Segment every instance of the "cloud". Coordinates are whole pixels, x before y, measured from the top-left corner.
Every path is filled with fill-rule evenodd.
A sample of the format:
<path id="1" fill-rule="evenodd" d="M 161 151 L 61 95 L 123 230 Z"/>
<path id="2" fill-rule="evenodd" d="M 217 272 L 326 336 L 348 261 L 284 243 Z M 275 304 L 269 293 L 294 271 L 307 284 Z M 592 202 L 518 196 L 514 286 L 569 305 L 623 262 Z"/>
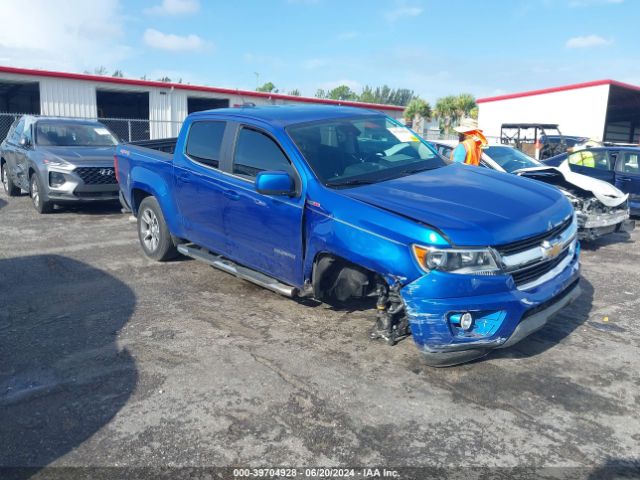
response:
<path id="1" fill-rule="evenodd" d="M 144 13 L 156 15 L 187 15 L 197 13 L 200 8 L 199 0 L 162 0 L 161 4 L 144 10 Z"/>
<path id="2" fill-rule="evenodd" d="M 614 41 L 611 39 L 606 39 L 600 36 L 593 34 L 590 35 L 573 37 L 567 40 L 566 45 L 565 43 L 566 48 L 587 48 L 601 46 L 611 45 Z"/>
<path id="3" fill-rule="evenodd" d="M 187 51 L 198 50 L 204 47 L 206 43 L 202 38 L 194 34 L 183 36 L 172 34 L 166 34 L 157 30 L 149 28 L 144 32 L 144 43 L 153 48 L 175 52 L 180 51 Z"/>
<path id="4" fill-rule="evenodd" d="M 410 17 L 415 17 L 421 15 L 423 11 L 423 8 L 418 6 L 409 6 L 404 3 L 400 3 L 395 9 L 388 11 L 384 13 L 385 18 L 390 22 L 393 23 L 403 18 Z"/>
<path id="5" fill-rule="evenodd" d="M 68 0 L 62 9 L 58 3 L 47 0 L 24 0 L 20 2 L 0 2 L 0 18 L 9 19 L 22 19 L 28 11 L 28 30 L 22 21 L 4 21 L 0 33 L 0 56 L 2 63 L 15 66 L 60 70 L 81 71 L 102 65 L 114 70 L 121 61 L 132 55 L 133 50 L 124 43 L 124 33 L 125 19 L 118 0 L 102 0 L 98 2 L 91 2 L 91 8 L 87 8 L 87 0 Z"/>
<path id="6" fill-rule="evenodd" d="M 614 4 L 622 4 L 625 0 L 570 0 L 569 3 L 569 7 L 575 8 L 578 7 L 586 7 L 599 5 Z"/>

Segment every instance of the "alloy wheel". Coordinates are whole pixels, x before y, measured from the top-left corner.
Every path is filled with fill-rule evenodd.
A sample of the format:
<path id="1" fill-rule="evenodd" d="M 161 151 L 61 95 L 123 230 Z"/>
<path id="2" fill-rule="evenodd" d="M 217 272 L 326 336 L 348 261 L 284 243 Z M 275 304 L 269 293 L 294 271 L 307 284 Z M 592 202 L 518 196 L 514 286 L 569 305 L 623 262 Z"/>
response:
<path id="1" fill-rule="evenodd" d="M 40 199 L 38 183 L 36 179 L 35 175 L 33 175 L 31 181 L 31 186 L 30 191 L 32 200 L 35 207 L 38 208 L 39 206 Z"/>
<path id="2" fill-rule="evenodd" d="M 147 207 L 142 213 L 140 225 L 140 229 L 141 237 L 147 250 L 154 252 L 158 247 L 160 239 L 160 229 L 158 219 L 154 211 L 148 208 Z"/>
<path id="3" fill-rule="evenodd" d="M 6 174 L 6 170 L 4 165 L 3 163 L 0 170 L 0 174 L 2 178 L 2 182 L 3 186 L 5 192 L 9 193 L 9 189 L 8 178 Z"/>

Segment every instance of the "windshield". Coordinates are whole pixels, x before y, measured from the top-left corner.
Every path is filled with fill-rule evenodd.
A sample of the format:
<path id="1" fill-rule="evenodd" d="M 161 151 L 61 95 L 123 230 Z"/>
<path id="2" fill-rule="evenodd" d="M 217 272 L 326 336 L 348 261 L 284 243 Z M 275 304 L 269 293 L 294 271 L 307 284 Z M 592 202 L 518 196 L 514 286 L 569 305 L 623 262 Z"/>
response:
<path id="1" fill-rule="evenodd" d="M 517 170 L 524 168 L 539 167 L 544 165 L 523 153 L 515 148 L 499 146 L 491 146 L 483 150 L 483 152 L 507 172 L 511 173 Z"/>
<path id="2" fill-rule="evenodd" d="M 117 140 L 105 126 L 99 123 L 84 124 L 80 123 L 46 122 L 36 122 L 36 136 L 35 140 L 37 145 L 46 146 L 91 146 L 95 147 L 106 146 L 113 146 L 118 144 Z"/>
<path id="3" fill-rule="evenodd" d="M 381 115 L 335 120 L 292 126 L 286 129 L 289 134 L 319 179 L 327 186 L 338 187 L 378 182 L 444 166 L 446 162 L 429 146 L 409 129 L 388 117 Z"/>

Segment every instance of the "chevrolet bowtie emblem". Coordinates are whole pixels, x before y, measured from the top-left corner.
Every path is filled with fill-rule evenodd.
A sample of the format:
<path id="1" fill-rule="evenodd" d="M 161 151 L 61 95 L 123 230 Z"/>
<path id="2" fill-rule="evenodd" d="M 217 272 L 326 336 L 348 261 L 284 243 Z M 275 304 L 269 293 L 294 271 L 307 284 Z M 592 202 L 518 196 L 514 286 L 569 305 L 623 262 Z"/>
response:
<path id="1" fill-rule="evenodd" d="M 562 244 L 558 241 L 552 242 L 545 240 L 541 246 L 544 259 L 552 259 L 558 257 L 562 250 Z"/>

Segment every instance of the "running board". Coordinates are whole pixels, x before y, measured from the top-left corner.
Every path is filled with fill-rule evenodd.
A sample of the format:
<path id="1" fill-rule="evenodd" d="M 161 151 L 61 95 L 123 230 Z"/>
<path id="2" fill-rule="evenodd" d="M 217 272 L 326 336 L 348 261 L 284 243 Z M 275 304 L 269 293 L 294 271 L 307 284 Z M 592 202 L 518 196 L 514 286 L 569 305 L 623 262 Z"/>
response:
<path id="1" fill-rule="evenodd" d="M 275 279 L 266 275 L 238 264 L 221 256 L 216 255 L 198 247 L 181 244 L 177 248 L 180 253 L 184 255 L 204 262 L 216 268 L 248 281 L 279 294 L 289 297 L 294 297 L 297 292 L 297 288 L 282 283 Z"/>

